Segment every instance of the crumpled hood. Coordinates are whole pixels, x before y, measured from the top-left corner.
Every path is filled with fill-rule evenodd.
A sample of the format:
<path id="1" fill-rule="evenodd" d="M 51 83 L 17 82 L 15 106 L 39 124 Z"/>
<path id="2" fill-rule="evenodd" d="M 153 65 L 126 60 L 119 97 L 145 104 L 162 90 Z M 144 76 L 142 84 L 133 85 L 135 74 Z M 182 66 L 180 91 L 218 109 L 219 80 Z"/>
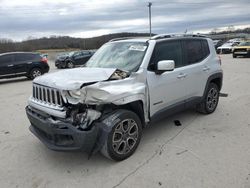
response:
<path id="1" fill-rule="evenodd" d="M 45 74 L 45 75 L 37 77 L 33 82 L 42 85 L 63 90 L 73 90 L 80 89 L 83 84 L 95 82 L 108 80 L 115 71 L 117 69 L 111 68 L 89 68 L 83 67 L 85 68 L 77 68 L 65 70 L 62 70 L 57 72 Z"/>

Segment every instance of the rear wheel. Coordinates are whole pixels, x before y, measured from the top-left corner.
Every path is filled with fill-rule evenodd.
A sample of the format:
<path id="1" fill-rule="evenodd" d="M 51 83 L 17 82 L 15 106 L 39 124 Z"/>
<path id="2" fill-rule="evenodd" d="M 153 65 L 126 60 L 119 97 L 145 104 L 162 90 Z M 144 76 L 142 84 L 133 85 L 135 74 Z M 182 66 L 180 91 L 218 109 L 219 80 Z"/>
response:
<path id="1" fill-rule="evenodd" d="M 30 71 L 30 76 L 29 74 L 28 78 L 33 79 L 37 77 L 42 75 L 42 72 L 40 68 L 35 68 Z"/>
<path id="2" fill-rule="evenodd" d="M 133 112 L 126 110 L 118 110 L 117 114 L 113 120 L 112 118 L 112 123 L 116 122 L 113 126 L 112 124 L 112 129 L 109 133 L 104 145 L 101 150 L 101 153 L 105 156 L 111 159 L 116 161 L 120 161 L 125 159 L 131 156 L 134 152 L 139 144 L 141 138 L 142 130 L 141 122 L 138 116 Z"/>
<path id="3" fill-rule="evenodd" d="M 234 59 L 235 58 L 238 57 L 234 54 L 232 55 Z"/>
<path id="4" fill-rule="evenodd" d="M 218 104 L 219 98 L 219 90 L 218 86 L 214 83 L 210 83 L 206 92 L 204 100 L 201 103 L 197 105 L 197 111 L 205 114 L 209 114 L 214 112 Z"/>

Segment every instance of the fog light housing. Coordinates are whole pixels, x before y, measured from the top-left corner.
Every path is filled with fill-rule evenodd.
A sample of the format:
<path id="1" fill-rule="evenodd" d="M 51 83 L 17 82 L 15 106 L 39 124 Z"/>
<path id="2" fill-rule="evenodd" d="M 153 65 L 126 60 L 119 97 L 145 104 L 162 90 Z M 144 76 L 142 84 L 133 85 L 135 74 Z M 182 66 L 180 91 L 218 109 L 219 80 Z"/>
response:
<path id="1" fill-rule="evenodd" d="M 101 112 L 91 109 L 87 109 L 85 112 L 76 114 L 75 118 L 74 119 L 75 124 L 74 122 L 74 124 L 78 126 L 82 129 L 87 129 L 91 125 L 93 121 L 98 119 L 101 115 Z"/>

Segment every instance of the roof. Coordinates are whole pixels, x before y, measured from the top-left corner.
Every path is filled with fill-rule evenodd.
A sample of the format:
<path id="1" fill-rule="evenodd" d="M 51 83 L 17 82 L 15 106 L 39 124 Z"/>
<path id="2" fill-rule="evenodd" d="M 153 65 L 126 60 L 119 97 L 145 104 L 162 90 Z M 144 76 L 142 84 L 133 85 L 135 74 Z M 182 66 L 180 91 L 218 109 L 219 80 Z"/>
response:
<path id="1" fill-rule="evenodd" d="M 172 33 L 174 34 L 164 34 L 156 35 L 152 37 L 128 37 L 116 38 L 109 41 L 111 42 L 120 41 L 143 42 L 147 42 L 149 40 L 158 40 L 163 39 L 180 38 L 193 38 L 191 37 L 198 38 L 209 38 L 208 36 L 197 34 L 192 34 L 180 33 L 176 33 L 178 34 Z"/>
<path id="2" fill-rule="evenodd" d="M 24 54 L 40 54 L 37 52 L 7 52 L 5 53 L 0 53 L 0 55 L 4 55 L 15 54 L 23 53 Z"/>

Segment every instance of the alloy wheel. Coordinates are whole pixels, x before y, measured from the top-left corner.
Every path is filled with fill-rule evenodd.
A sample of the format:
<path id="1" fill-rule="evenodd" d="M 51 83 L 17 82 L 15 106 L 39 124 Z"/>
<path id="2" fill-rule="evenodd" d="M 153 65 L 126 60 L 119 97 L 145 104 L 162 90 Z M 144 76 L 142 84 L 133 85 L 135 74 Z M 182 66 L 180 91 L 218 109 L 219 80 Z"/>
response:
<path id="1" fill-rule="evenodd" d="M 218 90 L 214 88 L 211 88 L 208 93 L 207 98 L 206 105 L 207 103 L 207 108 L 211 111 L 212 111 L 216 108 L 218 101 Z"/>
<path id="2" fill-rule="evenodd" d="M 116 153 L 124 155 L 128 153 L 133 149 L 137 142 L 138 136 L 138 126 L 136 122 L 132 119 L 125 119 L 117 125 L 114 131 L 112 141 L 112 145 L 113 149 Z"/>

